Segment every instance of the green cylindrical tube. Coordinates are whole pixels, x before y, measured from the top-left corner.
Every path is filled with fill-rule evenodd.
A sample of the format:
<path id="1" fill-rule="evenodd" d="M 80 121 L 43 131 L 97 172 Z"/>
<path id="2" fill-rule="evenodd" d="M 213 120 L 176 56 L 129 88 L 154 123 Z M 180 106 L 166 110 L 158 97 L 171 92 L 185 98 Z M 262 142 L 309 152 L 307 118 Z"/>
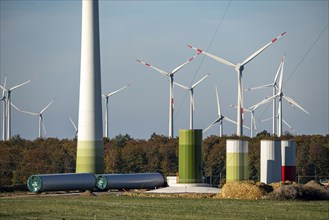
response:
<path id="1" fill-rule="evenodd" d="M 202 143 L 202 129 L 194 129 L 192 130 L 180 130 L 179 133 L 179 183 L 202 183 L 202 153 L 201 149 Z"/>

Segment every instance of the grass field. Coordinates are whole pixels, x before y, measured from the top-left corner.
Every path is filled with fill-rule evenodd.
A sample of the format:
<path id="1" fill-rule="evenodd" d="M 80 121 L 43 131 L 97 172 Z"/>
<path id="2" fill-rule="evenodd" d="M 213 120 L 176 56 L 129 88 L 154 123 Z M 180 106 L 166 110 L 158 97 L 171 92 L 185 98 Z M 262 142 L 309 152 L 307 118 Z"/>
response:
<path id="1" fill-rule="evenodd" d="M 1 207 L 0 212 L 0 219 L 66 219 L 64 220 L 73 219 L 329 219 L 329 201 L 282 201 L 260 200 L 237 200 L 206 198 L 195 198 L 148 196 L 129 196 L 122 194 L 106 194 L 95 196 L 40 196 L 18 197 L 0 197 L 0 203 Z"/>

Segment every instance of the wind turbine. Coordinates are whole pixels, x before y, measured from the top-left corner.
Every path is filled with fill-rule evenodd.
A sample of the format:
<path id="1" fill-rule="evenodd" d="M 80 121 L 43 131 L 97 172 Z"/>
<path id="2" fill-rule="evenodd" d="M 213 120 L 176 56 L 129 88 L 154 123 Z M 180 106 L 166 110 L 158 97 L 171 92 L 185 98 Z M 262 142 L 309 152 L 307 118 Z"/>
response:
<path id="1" fill-rule="evenodd" d="M 222 137 L 223 133 L 223 120 L 225 120 L 235 124 L 237 124 L 236 122 L 221 114 L 220 104 L 218 92 L 217 87 L 215 87 L 216 93 L 217 106 L 218 114 L 218 118 L 213 122 L 205 129 L 204 129 L 203 133 L 204 133 L 214 125 L 219 122 L 220 124 L 220 137 Z"/>
<path id="2" fill-rule="evenodd" d="M 147 66 L 155 70 L 161 74 L 165 76 L 170 78 L 170 85 L 169 104 L 169 137 L 173 138 L 174 134 L 173 130 L 174 130 L 173 116 L 174 108 L 173 86 L 174 80 L 174 74 L 200 54 L 200 52 L 199 51 L 196 55 L 189 59 L 184 63 L 172 70 L 171 73 L 169 73 L 167 72 L 142 61 L 137 59 L 138 62 Z"/>
<path id="3" fill-rule="evenodd" d="M 190 91 L 190 124 L 189 128 L 192 129 L 193 129 L 193 113 L 195 109 L 194 102 L 194 88 L 206 78 L 210 75 L 208 74 L 206 75 L 201 79 L 190 87 L 185 86 L 178 83 L 174 82 L 174 84 L 186 90 Z"/>
<path id="4" fill-rule="evenodd" d="M 129 84 L 117 90 L 106 95 L 102 94 L 102 95 L 105 99 L 105 105 L 106 109 L 105 118 L 105 137 L 107 138 L 109 137 L 108 130 L 109 132 L 108 125 L 108 101 L 109 97 L 115 94 L 128 87 L 129 86 L 130 86 Z"/>
<path id="5" fill-rule="evenodd" d="M 254 131 L 256 131 L 257 130 L 255 117 L 254 114 L 255 110 L 259 107 L 257 106 L 253 108 L 248 108 L 246 109 L 245 107 L 244 111 L 247 112 L 249 112 L 251 115 L 251 123 L 250 121 L 251 125 L 250 130 L 251 130 L 250 137 L 253 138 L 255 134 L 254 135 Z M 232 107 L 237 108 L 237 106 L 235 105 L 229 105 Z"/>
<path id="6" fill-rule="evenodd" d="M 32 112 L 24 111 L 20 109 L 14 105 L 12 104 L 13 107 L 17 110 L 21 112 L 35 116 L 38 116 L 39 118 L 39 138 L 42 138 L 42 128 L 45 134 L 46 134 L 45 126 L 44 125 L 43 114 L 50 106 L 55 100 L 54 98 L 49 104 L 40 111 L 40 113 L 34 113 Z"/>
<path id="7" fill-rule="evenodd" d="M 3 106 L 2 123 L 2 140 L 5 141 L 6 137 L 5 138 L 6 131 L 5 133 L 6 129 L 6 102 L 5 89 L 2 89 L 3 90 L 1 99 L 0 100 L 1 101 L 3 101 Z M 7 76 L 6 74 L 4 81 L 4 83 L 3 88 L 6 88 L 6 84 Z"/>
<path id="8" fill-rule="evenodd" d="M 7 140 L 10 140 L 11 136 L 11 92 L 16 89 L 32 81 L 30 80 L 27 81 L 18 85 L 12 87 L 8 89 L 7 88 L 0 85 L 1 88 L 7 92 L 6 108 L 7 120 Z"/>
<path id="9" fill-rule="evenodd" d="M 282 34 L 272 40 L 267 44 L 251 55 L 247 58 L 241 63 L 236 64 L 214 55 L 204 51 L 201 49 L 196 48 L 190 45 L 187 46 L 214 59 L 220 62 L 229 66 L 234 67 L 237 72 L 238 78 L 238 90 L 237 107 L 238 105 L 237 112 L 237 136 L 243 136 L 243 94 L 242 73 L 243 69 L 244 71 L 244 66 L 248 63 L 273 43 L 283 36 L 286 32 L 283 32 Z"/>
<path id="10" fill-rule="evenodd" d="M 71 117 L 69 117 L 69 119 L 75 130 L 75 134 L 74 138 L 77 138 L 78 133 L 78 129 L 74 122 L 73 121 Z"/>
<path id="11" fill-rule="evenodd" d="M 281 137 L 282 133 L 282 120 L 283 122 L 282 115 L 282 98 L 286 100 L 288 103 L 294 107 L 296 106 L 298 108 L 307 114 L 311 114 L 308 112 L 295 101 L 291 98 L 285 95 L 282 90 L 283 73 L 284 65 L 284 61 L 282 64 L 279 82 L 279 86 L 278 93 L 275 95 L 270 97 L 263 100 L 257 104 L 252 107 L 257 107 L 261 105 L 269 102 L 277 97 L 279 98 L 278 117 L 278 134 L 277 132 L 278 137 Z"/>
<path id="12" fill-rule="evenodd" d="M 268 84 L 251 88 L 246 89 L 245 91 L 250 91 L 264 88 L 271 87 L 272 87 L 272 96 L 273 96 L 277 93 L 278 87 L 277 83 L 277 79 L 281 69 L 283 66 L 284 61 L 285 57 L 285 53 L 281 60 L 280 64 L 274 79 L 273 83 Z M 276 108 L 276 99 L 275 97 L 272 101 L 272 130 L 273 136 L 276 132 L 276 124 L 275 120 Z"/>

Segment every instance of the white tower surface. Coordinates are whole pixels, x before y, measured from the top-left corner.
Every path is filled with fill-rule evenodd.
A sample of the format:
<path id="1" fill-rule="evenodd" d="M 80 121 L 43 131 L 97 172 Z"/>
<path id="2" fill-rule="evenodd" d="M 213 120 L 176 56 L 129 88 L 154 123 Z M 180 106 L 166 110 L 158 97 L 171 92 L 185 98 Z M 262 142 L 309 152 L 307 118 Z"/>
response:
<path id="1" fill-rule="evenodd" d="M 79 116 L 78 130 L 79 130 L 77 149 L 76 173 L 84 172 L 99 173 L 104 173 L 104 162 L 103 157 L 104 153 L 103 138 L 102 113 L 101 94 L 101 76 L 99 26 L 99 11 L 98 0 L 82 0 L 82 24 L 81 47 L 81 67 L 80 71 Z"/>

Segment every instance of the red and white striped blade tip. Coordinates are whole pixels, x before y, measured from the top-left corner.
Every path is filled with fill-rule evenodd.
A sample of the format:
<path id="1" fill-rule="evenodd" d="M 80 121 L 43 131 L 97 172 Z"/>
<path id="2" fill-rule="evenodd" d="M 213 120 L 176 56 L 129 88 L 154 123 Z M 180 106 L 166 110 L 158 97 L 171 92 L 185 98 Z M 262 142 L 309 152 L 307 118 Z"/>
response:
<path id="1" fill-rule="evenodd" d="M 285 34 L 287 33 L 285 32 L 284 31 L 281 35 L 273 39 L 272 42 L 273 43 L 276 41 Z"/>

